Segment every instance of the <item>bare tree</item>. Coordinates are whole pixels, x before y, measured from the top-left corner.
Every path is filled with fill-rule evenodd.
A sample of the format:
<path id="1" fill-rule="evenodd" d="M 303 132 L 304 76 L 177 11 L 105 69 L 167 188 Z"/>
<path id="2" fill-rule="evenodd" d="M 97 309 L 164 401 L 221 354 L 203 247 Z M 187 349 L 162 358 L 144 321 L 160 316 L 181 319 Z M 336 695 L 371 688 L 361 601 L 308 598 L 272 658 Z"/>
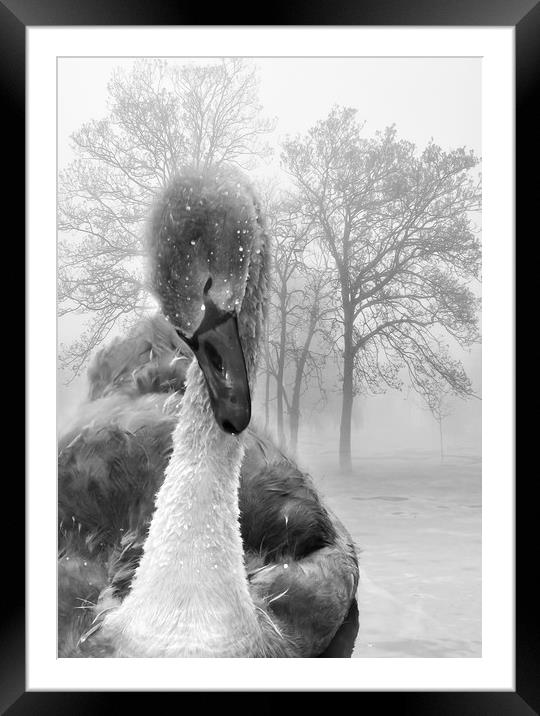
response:
<path id="1" fill-rule="evenodd" d="M 425 404 L 433 416 L 438 425 L 439 431 L 440 453 L 441 463 L 444 458 L 443 421 L 453 413 L 453 398 L 455 397 L 448 385 L 439 381 L 433 381 L 426 385 L 424 391 L 421 396 Z"/>
<path id="2" fill-rule="evenodd" d="M 278 438 L 284 443 L 286 439 L 286 414 L 289 418 L 290 448 L 295 450 L 297 445 L 301 398 L 312 380 L 316 380 L 319 387 L 319 398 L 324 400 L 323 371 L 326 356 L 323 350 L 314 350 L 314 338 L 320 333 L 324 316 L 334 310 L 327 305 L 328 290 L 327 286 L 328 274 L 325 270 L 325 262 L 319 251 L 311 251 L 312 239 L 310 225 L 305 223 L 298 209 L 296 197 L 289 193 L 280 192 L 275 184 L 268 184 L 258 192 L 263 199 L 268 228 L 273 238 L 273 259 L 269 319 L 267 323 L 267 333 L 261 366 L 265 379 L 265 421 L 268 429 L 270 413 L 270 402 L 276 402 L 276 423 Z M 271 397 L 271 379 L 275 385 L 275 394 Z"/>
<path id="3" fill-rule="evenodd" d="M 182 127 L 186 137 L 189 163 L 198 168 L 205 168 L 225 162 L 237 164 L 246 168 L 252 168 L 256 163 L 256 158 L 269 153 L 269 149 L 263 142 L 265 135 L 273 129 L 274 122 L 261 119 L 262 108 L 258 100 L 258 80 L 254 69 L 247 70 L 246 62 L 240 58 L 233 58 L 212 66 L 184 66 L 173 71 L 173 85 L 177 96 L 182 98 Z"/>
<path id="4" fill-rule="evenodd" d="M 58 228 L 62 238 L 59 244 L 59 299 L 60 315 L 83 312 L 91 316 L 87 330 L 77 342 L 67 347 L 62 361 L 78 373 L 96 347 L 123 318 L 133 318 L 151 306 L 143 274 L 143 226 L 156 191 L 165 185 L 183 164 L 200 168 L 227 163 L 248 166 L 268 151 L 261 140 L 273 125 L 260 118 L 257 76 L 253 66 L 238 58 L 210 65 L 172 66 L 161 60 L 138 60 L 130 72 L 115 70 L 108 85 L 108 112 L 105 118 L 88 122 L 71 137 L 77 157 L 59 177 L 59 201 Z"/>
<path id="5" fill-rule="evenodd" d="M 309 225 L 303 225 L 300 221 L 294 204 L 289 200 L 282 200 L 279 204 L 275 202 L 269 213 L 272 223 L 271 229 L 274 243 L 272 286 L 270 305 L 270 329 L 269 340 L 270 352 L 266 368 L 276 380 L 276 400 L 277 430 L 278 438 L 281 442 L 285 442 L 284 416 L 286 407 L 290 411 L 290 404 L 285 385 L 285 375 L 290 334 L 294 322 L 300 310 L 302 289 L 294 284 L 299 280 L 299 274 L 303 266 L 303 253 L 309 240 Z"/>
<path id="6" fill-rule="evenodd" d="M 301 270 L 303 281 L 299 310 L 293 328 L 288 334 L 287 352 L 291 366 L 292 380 L 292 387 L 289 411 L 290 425 L 290 444 L 292 451 L 297 448 L 301 414 L 301 399 L 310 383 L 316 382 L 318 395 L 317 405 L 324 404 L 326 397 L 324 373 L 328 352 L 320 340 L 317 351 L 314 345 L 315 339 L 325 333 L 325 324 L 336 311 L 331 299 L 332 287 L 328 270 L 326 257 L 318 252 L 312 251 L 310 256 L 305 256 L 303 266 Z"/>
<path id="7" fill-rule="evenodd" d="M 333 324 L 334 346 L 341 356 L 342 382 L 342 405 L 340 431 L 340 468 L 351 471 L 351 421 L 354 396 L 361 390 L 379 390 L 385 386 L 400 387 L 403 367 L 407 369 L 412 386 L 421 390 L 434 378 L 443 379 L 458 396 L 471 394 L 471 385 L 460 362 L 451 358 L 444 337 L 449 335 L 464 347 L 478 340 L 477 300 L 467 283 L 480 275 L 480 245 L 472 229 L 469 213 L 479 208 L 480 186 L 469 173 L 479 160 L 463 148 L 446 152 L 431 141 L 421 153 L 411 142 L 400 140 L 392 127 L 370 139 L 363 138 L 353 109 L 335 107 L 326 119 L 318 122 L 306 135 L 284 142 L 283 161 L 299 189 L 305 221 L 311 223 L 321 245 L 332 259 L 339 309 Z"/>

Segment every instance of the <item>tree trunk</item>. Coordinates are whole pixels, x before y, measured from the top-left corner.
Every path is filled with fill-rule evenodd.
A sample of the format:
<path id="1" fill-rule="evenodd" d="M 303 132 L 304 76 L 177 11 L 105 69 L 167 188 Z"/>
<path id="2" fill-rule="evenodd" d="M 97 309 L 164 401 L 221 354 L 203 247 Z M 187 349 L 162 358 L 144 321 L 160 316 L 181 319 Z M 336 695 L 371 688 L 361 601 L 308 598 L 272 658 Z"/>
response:
<path id="1" fill-rule="evenodd" d="M 291 447 L 293 451 L 296 451 L 298 443 L 298 438 L 300 415 L 300 401 L 301 389 L 306 363 L 310 348 L 311 343 L 317 326 L 318 308 L 318 303 L 315 303 L 310 314 L 310 321 L 305 341 L 299 358 L 296 367 L 296 371 L 290 410 L 290 429 Z"/>
<path id="2" fill-rule="evenodd" d="M 293 404 L 291 408 L 290 421 L 290 448 L 293 453 L 296 453 L 297 449 L 298 443 L 299 421 L 300 417 L 299 407 L 297 407 Z"/>
<path id="3" fill-rule="evenodd" d="M 265 432 L 269 431 L 270 409 L 270 361 L 269 338 L 269 322 L 267 319 L 266 330 L 266 343 L 265 347 L 266 365 L 265 392 Z"/>
<path id="4" fill-rule="evenodd" d="M 298 444 L 298 439 L 300 416 L 300 398 L 301 386 L 307 355 L 307 350 L 305 355 L 303 354 L 298 363 L 296 369 L 295 383 L 294 384 L 290 410 L 290 431 L 291 449 L 296 452 Z"/>
<path id="5" fill-rule="evenodd" d="M 276 378 L 277 386 L 276 415 L 278 439 L 280 443 L 284 443 L 284 415 L 283 404 L 284 406 L 283 397 L 283 367 L 280 360 L 278 366 L 278 370 Z"/>
<path id="6" fill-rule="evenodd" d="M 291 402 L 290 415 L 290 430 L 291 450 L 296 451 L 298 443 L 298 438 L 300 415 L 300 396 L 301 386 L 306 359 L 305 355 L 302 355 L 296 366 L 296 373 Z"/>
<path id="7" fill-rule="evenodd" d="M 340 437 L 339 458 L 340 468 L 343 472 L 352 473 L 351 446 L 351 430 L 353 399 L 353 358 L 352 354 L 345 354 L 343 368 L 343 387 L 342 406 L 340 426 Z"/>
<path id="8" fill-rule="evenodd" d="M 353 384 L 354 378 L 354 358 L 353 333 L 355 316 L 354 315 L 355 305 L 350 284 L 349 263 L 350 239 L 350 226 L 345 226 L 343 237 L 343 260 L 339 268 L 344 330 L 343 390 L 342 397 L 342 407 L 340 427 L 339 461 L 341 472 L 352 474 L 351 445 L 351 432 L 352 412 L 354 396 Z"/>
<path id="9" fill-rule="evenodd" d="M 439 424 L 439 428 L 440 444 L 440 452 L 441 462 L 442 462 L 444 458 L 443 445 L 443 438 L 442 423 L 442 419 L 438 419 Z"/>
<path id="10" fill-rule="evenodd" d="M 286 284 L 285 284 L 280 296 L 281 308 L 280 315 L 281 321 L 279 350 L 276 381 L 277 381 L 277 431 L 278 439 L 281 444 L 285 443 L 284 424 L 283 395 L 284 389 L 284 381 L 285 359 L 287 326 L 286 303 L 287 296 Z"/>
<path id="11" fill-rule="evenodd" d="M 352 411 L 354 397 L 353 390 L 354 356 L 352 337 L 353 325 L 352 316 L 347 316 L 347 310 L 345 316 L 344 347 L 343 380 L 342 408 L 340 426 L 339 464 L 342 472 L 352 473 L 351 447 L 351 433 Z"/>

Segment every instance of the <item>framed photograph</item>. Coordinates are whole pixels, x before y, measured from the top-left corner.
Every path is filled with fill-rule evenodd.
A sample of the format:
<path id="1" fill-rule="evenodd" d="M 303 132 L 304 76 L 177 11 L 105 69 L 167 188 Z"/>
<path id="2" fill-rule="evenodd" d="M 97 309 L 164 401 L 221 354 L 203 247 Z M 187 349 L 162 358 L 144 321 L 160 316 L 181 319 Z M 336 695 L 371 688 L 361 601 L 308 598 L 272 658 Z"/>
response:
<path id="1" fill-rule="evenodd" d="M 514 429 L 514 273 L 516 200 L 520 218 L 534 203 L 530 185 L 515 176 L 516 101 L 518 138 L 532 120 L 527 108 L 537 62 L 538 8 L 531 2 L 505 10 L 474 2 L 461 18 L 435 2 L 429 9 L 364 7 L 281 19 L 277 25 L 198 25 L 155 5 L 151 22 L 146 8 L 67 8 L 3 2 L 2 44 L 17 72 L 2 70 L 18 138 L 26 86 L 27 380 L 28 407 L 26 500 L 25 598 L 19 593 L 4 629 L 5 708 L 16 713 L 96 709 L 100 691 L 357 691 L 410 704 L 415 713 L 528 713 L 539 706 L 533 612 L 521 604 L 516 621 L 516 566 L 523 594 L 529 594 L 527 565 L 516 562 L 516 495 Z M 521 489 L 517 545 L 524 556 L 532 533 L 526 484 Z M 195 596 L 178 612 L 176 596 L 188 583 Z M 520 171 L 533 156 L 518 143 Z M 191 493 L 190 473 L 206 487 Z M 239 637 L 251 617 L 255 627 Z"/>

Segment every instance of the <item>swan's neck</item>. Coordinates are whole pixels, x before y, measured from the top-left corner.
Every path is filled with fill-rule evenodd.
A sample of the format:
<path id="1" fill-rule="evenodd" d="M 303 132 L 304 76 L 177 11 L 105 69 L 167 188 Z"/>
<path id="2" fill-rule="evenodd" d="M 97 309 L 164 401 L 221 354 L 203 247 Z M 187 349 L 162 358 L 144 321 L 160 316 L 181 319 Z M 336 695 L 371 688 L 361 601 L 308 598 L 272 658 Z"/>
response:
<path id="1" fill-rule="evenodd" d="M 243 547 L 239 527 L 238 493 L 240 469 L 244 450 L 241 438 L 224 433 L 216 424 L 210 405 L 205 380 L 195 360 L 188 370 L 186 390 L 173 440 L 173 453 L 156 500 L 156 507 L 142 557 L 129 594 L 119 608 L 106 617 L 102 630 L 117 644 L 118 656 L 247 656 L 258 636 L 258 622 L 255 608 L 250 596 L 244 565 Z"/>

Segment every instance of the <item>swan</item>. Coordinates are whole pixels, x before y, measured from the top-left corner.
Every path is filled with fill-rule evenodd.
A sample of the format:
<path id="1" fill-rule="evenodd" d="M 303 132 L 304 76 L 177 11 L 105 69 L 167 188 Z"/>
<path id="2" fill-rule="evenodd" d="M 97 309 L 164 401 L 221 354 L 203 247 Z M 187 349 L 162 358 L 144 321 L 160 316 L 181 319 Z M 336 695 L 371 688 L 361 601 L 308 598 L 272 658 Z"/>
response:
<path id="1" fill-rule="evenodd" d="M 265 319 L 270 243 L 252 186 L 238 170 L 220 168 L 201 173 L 187 171 L 175 178 L 156 202 L 148 232 L 149 274 L 162 313 L 101 353 L 90 372 L 90 402 L 59 443 L 59 655 L 82 657 L 312 657 L 322 655 L 354 609 L 358 580 L 358 561 L 352 539 L 339 520 L 322 502 L 310 478 L 267 439 L 250 428 L 251 395 Z"/>

